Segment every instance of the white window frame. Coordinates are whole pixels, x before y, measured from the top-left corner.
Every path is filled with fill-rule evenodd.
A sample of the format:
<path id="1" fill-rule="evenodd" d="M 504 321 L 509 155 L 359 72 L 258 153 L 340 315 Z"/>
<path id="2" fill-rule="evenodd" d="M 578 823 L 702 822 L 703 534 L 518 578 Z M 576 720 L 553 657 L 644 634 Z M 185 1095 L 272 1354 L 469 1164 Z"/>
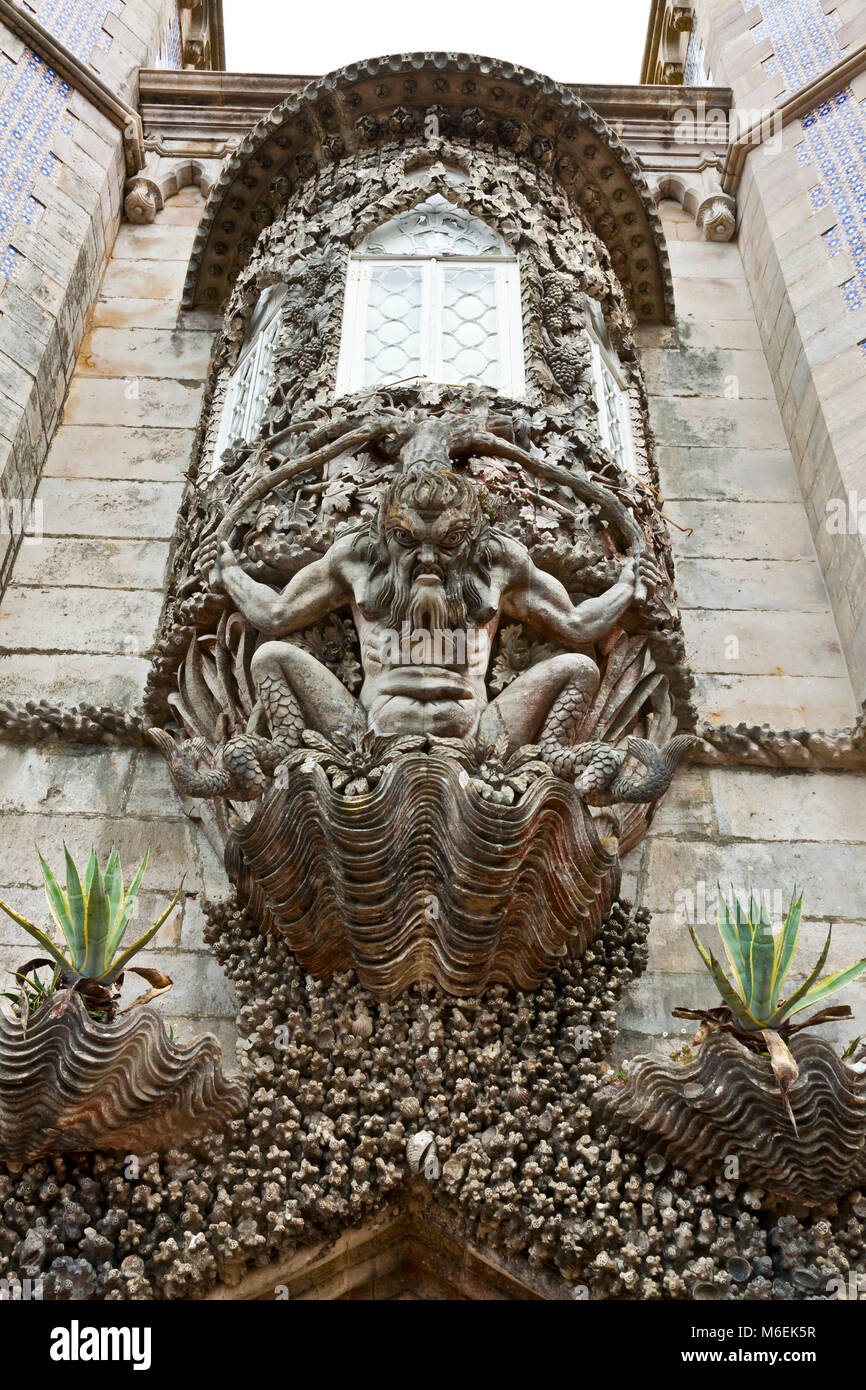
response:
<path id="1" fill-rule="evenodd" d="M 283 292 L 275 296 L 266 318 L 256 334 L 243 348 L 228 381 L 213 460 L 214 471 L 220 467 L 223 453 L 234 444 L 252 442 L 265 411 L 269 386 L 272 378 L 274 355 L 281 311 L 285 298 L 285 286 Z"/>
<path id="2" fill-rule="evenodd" d="M 438 382 L 446 381 L 442 360 L 442 321 L 444 268 L 462 264 L 491 267 L 495 270 L 497 331 L 500 353 L 500 380 L 495 389 L 502 395 L 520 397 L 525 396 L 525 375 L 523 353 L 519 266 L 517 256 L 495 256 L 446 254 L 428 257 L 355 252 L 349 257 L 336 388 L 336 397 L 353 392 L 395 384 L 385 379 L 365 386 L 364 374 L 368 300 L 373 265 L 389 264 L 393 266 L 420 268 L 422 272 L 419 376 Z"/>
<path id="3" fill-rule="evenodd" d="M 590 326 L 588 332 L 592 354 L 592 370 L 594 395 L 598 411 L 599 428 L 603 443 L 621 468 L 637 476 L 631 408 L 630 385 L 612 348 L 601 342 L 590 315 Z M 605 387 L 605 370 L 609 373 L 616 389 L 615 413 L 622 445 L 621 455 L 616 451 L 610 410 Z"/>

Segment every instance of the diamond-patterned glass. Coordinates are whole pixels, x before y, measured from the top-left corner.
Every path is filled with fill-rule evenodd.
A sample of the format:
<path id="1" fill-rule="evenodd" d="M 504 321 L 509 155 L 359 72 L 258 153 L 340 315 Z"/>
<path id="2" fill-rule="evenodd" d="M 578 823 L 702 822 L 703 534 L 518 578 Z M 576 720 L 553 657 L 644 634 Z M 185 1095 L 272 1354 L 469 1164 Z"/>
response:
<path id="1" fill-rule="evenodd" d="M 385 264 L 371 267 L 364 352 L 364 384 L 368 385 L 384 379 L 397 380 L 420 373 L 421 367 L 420 343 L 423 281 L 423 265 Z"/>
<path id="2" fill-rule="evenodd" d="M 601 371 L 605 400 L 610 449 L 620 467 L 626 468 L 626 453 L 620 411 L 622 391 L 602 359 Z"/>
<path id="3" fill-rule="evenodd" d="M 499 383 L 500 363 L 495 271 L 492 266 L 477 265 L 445 266 L 443 272 L 442 335 L 442 366 L 444 379 L 456 385 L 475 381 L 494 387 Z"/>
<path id="4" fill-rule="evenodd" d="M 441 195 L 437 194 L 384 224 L 371 233 L 358 249 L 368 254 L 400 255 L 429 257 L 447 255 L 507 255 L 511 252 L 501 237 L 481 220 L 450 204 Z"/>

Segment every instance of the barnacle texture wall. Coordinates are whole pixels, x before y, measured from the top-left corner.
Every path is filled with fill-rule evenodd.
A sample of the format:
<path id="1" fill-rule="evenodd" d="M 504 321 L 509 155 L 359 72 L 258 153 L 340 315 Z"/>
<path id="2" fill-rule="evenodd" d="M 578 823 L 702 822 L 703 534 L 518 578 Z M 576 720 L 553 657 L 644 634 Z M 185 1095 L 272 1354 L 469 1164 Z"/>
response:
<path id="1" fill-rule="evenodd" d="M 529 995 L 493 988 L 482 998 L 456 1001 L 431 987 L 416 986 L 399 1000 L 378 1004 L 346 973 L 325 986 L 302 973 L 278 938 L 265 938 L 243 913 L 229 906 L 212 909 L 209 939 L 239 991 L 243 1066 L 253 1089 L 248 1116 L 233 1122 L 227 1139 L 163 1156 L 54 1158 L 0 1174 L 0 1269 L 5 1276 L 42 1277 L 45 1298 L 194 1299 L 228 1283 L 243 1297 L 243 1275 L 367 1220 L 375 1213 L 414 1199 L 446 1210 L 465 1237 L 534 1278 L 546 1297 L 572 1297 L 578 1285 L 593 1298 L 820 1298 L 831 1279 L 866 1272 L 863 1254 L 866 1201 L 859 1193 L 805 1220 L 782 1208 L 763 1208 L 760 1193 L 722 1182 L 694 1185 L 681 1170 L 632 1155 L 593 1116 L 593 1100 L 604 1084 L 602 1059 L 613 1041 L 615 999 L 644 966 L 647 915 L 616 906 L 596 946 Z"/>

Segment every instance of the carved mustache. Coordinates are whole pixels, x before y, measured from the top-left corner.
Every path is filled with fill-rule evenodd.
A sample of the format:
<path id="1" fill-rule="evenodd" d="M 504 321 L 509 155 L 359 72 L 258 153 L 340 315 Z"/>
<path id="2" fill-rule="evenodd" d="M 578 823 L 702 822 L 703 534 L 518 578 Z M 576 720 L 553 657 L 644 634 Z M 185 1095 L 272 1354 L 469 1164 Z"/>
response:
<path id="1" fill-rule="evenodd" d="M 411 574 L 413 582 L 419 574 L 436 576 L 440 581 L 444 583 L 445 577 L 445 572 L 443 568 L 435 562 L 427 562 L 419 560 L 414 563 Z"/>

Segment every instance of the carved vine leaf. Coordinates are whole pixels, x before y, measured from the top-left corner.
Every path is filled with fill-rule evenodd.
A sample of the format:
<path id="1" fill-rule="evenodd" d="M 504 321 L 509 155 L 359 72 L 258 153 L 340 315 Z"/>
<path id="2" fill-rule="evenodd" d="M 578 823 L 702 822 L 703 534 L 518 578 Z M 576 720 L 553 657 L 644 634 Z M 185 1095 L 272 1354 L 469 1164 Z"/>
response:
<path id="1" fill-rule="evenodd" d="M 535 506 L 530 503 L 521 508 L 520 516 L 538 531 L 549 532 L 558 531 L 566 519 L 559 513 L 548 509 L 542 506 Z"/>
<path id="2" fill-rule="evenodd" d="M 537 745 L 524 745 L 508 756 L 509 736 L 506 731 L 493 744 L 481 738 L 471 739 L 443 738 L 430 735 L 428 741 L 431 749 L 454 757 L 462 766 L 466 781 L 485 801 L 501 805 L 515 805 L 537 778 L 550 774 L 550 767 L 542 759 Z"/>
<path id="3" fill-rule="evenodd" d="M 333 540 L 333 526 L 330 520 L 321 521 L 312 509 L 310 498 L 303 503 L 275 504 L 262 508 L 244 539 L 243 552 L 256 566 L 264 566 L 279 577 L 289 577 L 324 553 Z"/>
<path id="4" fill-rule="evenodd" d="M 492 666 L 489 682 L 490 689 L 498 694 L 522 672 L 528 669 L 531 663 L 530 656 L 530 645 L 526 638 L 520 625 L 513 624 L 501 629 L 499 652 Z"/>
<path id="5" fill-rule="evenodd" d="M 354 625 L 334 614 L 329 620 L 294 635 L 292 639 L 294 643 L 310 653 L 335 674 L 345 687 L 353 694 L 359 689 L 362 682 L 362 673 L 360 663 L 356 654 L 358 646 Z"/>
<path id="6" fill-rule="evenodd" d="M 489 681 L 490 690 L 497 695 L 518 676 L 539 662 L 561 650 L 555 644 L 539 642 L 529 635 L 530 631 L 520 624 L 511 624 L 500 630 L 499 649 L 492 666 Z"/>
<path id="7" fill-rule="evenodd" d="M 304 730 L 302 737 L 305 747 L 292 753 L 282 766 L 287 770 L 297 767 L 303 768 L 311 763 L 321 766 L 332 788 L 348 798 L 368 794 L 381 779 L 388 765 L 405 754 L 422 749 L 427 745 L 425 736 L 380 736 L 356 722 L 348 733 L 336 732 L 327 737 L 314 730 Z"/>

